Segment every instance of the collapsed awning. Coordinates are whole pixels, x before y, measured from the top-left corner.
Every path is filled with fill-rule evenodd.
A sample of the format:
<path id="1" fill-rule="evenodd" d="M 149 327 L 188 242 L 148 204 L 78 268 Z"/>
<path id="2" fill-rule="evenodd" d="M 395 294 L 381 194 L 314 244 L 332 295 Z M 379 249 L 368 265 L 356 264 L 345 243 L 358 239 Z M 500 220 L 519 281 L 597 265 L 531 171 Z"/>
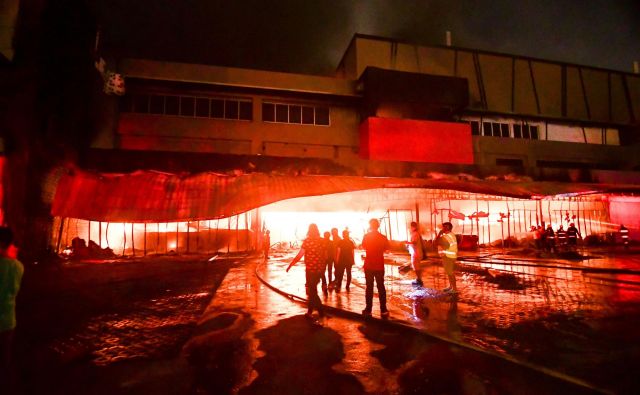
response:
<path id="1" fill-rule="evenodd" d="M 459 191 L 489 195 L 527 199 L 551 197 L 560 195 L 575 196 L 599 193 L 640 193 L 640 186 L 525 181 L 525 182 L 494 181 L 448 177 L 423 179 L 411 178 L 378 178 L 351 176 L 285 175 L 275 175 L 256 173 L 234 176 L 211 173 L 203 173 L 185 176 L 149 171 L 140 171 L 128 174 L 101 174 L 79 171 L 64 173 L 58 183 L 52 205 L 52 216 L 111 222 L 156 222 L 210 219 L 226 217 L 279 201 L 292 198 L 380 188 L 422 188 Z"/>

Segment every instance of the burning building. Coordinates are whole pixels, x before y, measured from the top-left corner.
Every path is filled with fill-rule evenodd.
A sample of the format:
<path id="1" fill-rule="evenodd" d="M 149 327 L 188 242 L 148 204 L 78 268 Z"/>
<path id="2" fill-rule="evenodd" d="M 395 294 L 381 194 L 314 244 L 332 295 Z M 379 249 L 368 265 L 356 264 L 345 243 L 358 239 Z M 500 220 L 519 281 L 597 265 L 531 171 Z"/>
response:
<path id="1" fill-rule="evenodd" d="M 100 95 L 93 141 L 76 168 L 62 167 L 50 173 L 50 194 L 43 199 L 51 208 L 50 246 L 61 252 L 76 236 L 124 255 L 154 253 L 236 251 L 256 248 L 265 229 L 271 229 L 272 242 L 299 242 L 309 222 L 319 223 L 322 228 L 349 228 L 355 238 L 362 237 L 368 217 L 378 217 L 390 238 L 405 241 L 408 222 L 419 221 L 427 238 L 435 234 L 438 224 L 451 219 L 458 232 L 481 244 L 526 236 L 531 226 L 550 224 L 555 228 L 574 221 L 583 235 L 603 235 L 624 222 L 636 239 L 640 234 L 640 159 L 639 155 L 640 75 L 531 58 L 445 46 L 422 46 L 378 37 L 354 35 L 333 77 L 304 75 L 259 70 L 136 59 L 119 59 L 100 64 L 107 94 Z"/>

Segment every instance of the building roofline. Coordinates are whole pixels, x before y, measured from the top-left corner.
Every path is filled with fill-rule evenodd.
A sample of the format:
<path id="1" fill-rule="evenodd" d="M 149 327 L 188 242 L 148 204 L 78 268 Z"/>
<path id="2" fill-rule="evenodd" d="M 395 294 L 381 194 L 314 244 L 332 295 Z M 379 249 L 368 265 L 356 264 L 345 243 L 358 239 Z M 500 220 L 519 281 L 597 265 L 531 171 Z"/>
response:
<path id="1" fill-rule="evenodd" d="M 448 49 L 468 52 L 472 52 L 480 54 L 507 57 L 519 59 L 527 61 L 534 61 L 563 66 L 576 67 L 584 69 L 588 69 L 613 73 L 617 73 L 630 76 L 634 76 L 640 78 L 640 74 L 637 74 L 630 71 L 626 71 L 611 69 L 595 66 L 559 61 L 501 52 L 477 49 L 455 46 L 449 46 L 437 44 L 428 44 L 413 42 L 406 40 L 359 33 L 355 33 L 352 37 L 336 68 L 337 69 L 342 63 L 349 49 L 355 40 L 359 38 L 411 45 L 425 47 Z"/>
<path id="2" fill-rule="evenodd" d="M 357 81 L 348 79 L 314 75 L 299 74 L 251 69 L 187 63 L 128 58 L 120 61 L 117 69 L 126 77 L 151 80 L 181 82 L 257 89 L 349 97 L 360 97 L 356 90 Z"/>

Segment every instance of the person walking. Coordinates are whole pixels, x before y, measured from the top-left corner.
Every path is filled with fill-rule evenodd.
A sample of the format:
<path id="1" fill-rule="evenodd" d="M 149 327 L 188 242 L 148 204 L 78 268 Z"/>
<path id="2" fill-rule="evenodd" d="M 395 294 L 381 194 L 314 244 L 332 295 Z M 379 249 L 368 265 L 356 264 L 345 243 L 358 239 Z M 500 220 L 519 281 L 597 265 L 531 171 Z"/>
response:
<path id="1" fill-rule="evenodd" d="M 320 317 L 324 317 L 323 305 L 318 295 L 318 291 L 317 286 L 324 274 L 326 258 L 326 244 L 320 236 L 320 233 L 316 224 L 313 223 L 309 225 L 306 239 L 303 242 L 300 250 L 287 267 L 286 272 L 304 257 L 306 282 L 308 301 L 308 309 L 305 315 L 308 318 L 313 318 L 312 315 L 314 309 L 318 311 Z"/>
<path id="2" fill-rule="evenodd" d="M 449 287 L 443 289 L 443 292 L 450 292 L 455 293 L 457 292 L 456 281 L 454 273 L 454 267 L 457 257 L 458 249 L 456 235 L 452 232 L 453 226 L 449 221 L 442 224 L 442 229 L 439 233 L 436 242 L 439 253 L 441 256 L 445 272 L 449 280 Z"/>
<path id="3" fill-rule="evenodd" d="M 345 289 L 349 291 L 352 275 L 351 271 L 354 264 L 355 244 L 349 237 L 349 231 L 345 229 L 342 233 L 342 239 L 337 243 L 336 260 L 336 268 L 334 286 L 336 293 L 341 291 L 343 277 L 346 271 L 346 280 Z"/>
<path id="4" fill-rule="evenodd" d="M 372 315 L 373 291 L 374 280 L 377 286 L 381 315 L 382 318 L 388 318 L 389 314 L 386 304 L 386 291 L 384 283 L 384 251 L 389 248 L 389 242 L 386 236 L 382 235 L 379 231 L 379 221 L 374 218 L 369 221 L 369 232 L 365 234 L 362 242 L 362 246 L 365 250 L 364 268 L 366 285 L 365 296 L 366 306 L 362 312 L 363 316 L 368 317 Z"/>
<path id="5" fill-rule="evenodd" d="M 423 287 L 422 274 L 422 266 L 421 262 L 424 256 L 423 249 L 422 237 L 419 231 L 419 227 L 417 222 L 410 222 L 410 239 L 408 243 L 407 243 L 411 257 L 411 264 L 413 268 L 416 275 L 416 280 L 412 281 L 412 285 Z"/>
<path id="6" fill-rule="evenodd" d="M 16 318 L 15 311 L 16 297 L 20 288 L 22 278 L 24 271 L 24 266 L 17 258 L 17 248 L 12 244 L 13 240 L 13 233 L 11 229 L 4 226 L 0 228 L 0 382 L 5 389 L 11 388 L 12 382 L 12 355 L 13 339 L 16 326 Z"/>

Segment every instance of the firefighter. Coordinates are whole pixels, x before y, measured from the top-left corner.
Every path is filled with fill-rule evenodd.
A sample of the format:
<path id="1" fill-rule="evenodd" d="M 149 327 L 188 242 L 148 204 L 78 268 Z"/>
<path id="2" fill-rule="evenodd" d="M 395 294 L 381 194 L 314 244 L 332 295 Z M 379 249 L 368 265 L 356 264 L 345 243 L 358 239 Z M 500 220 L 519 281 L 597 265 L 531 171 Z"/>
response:
<path id="1" fill-rule="evenodd" d="M 567 232 L 568 244 L 569 248 L 574 249 L 577 245 L 577 241 L 579 237 L 582 241 L 582 237 L 578 229 L 576 228 L 574 223 L 570 223 L 570 225 L 568 228 L 566 234 Z"/>
<path id="2" fill-rule="evenodd" d="M 557 244 L 556 248 L 559 249 L 564 249 L 566 245 L 567 241 L 567 234 L 563 227 L 562 223 L 559 227 L 558 231 L 556 232 L 557 238 Z"/>
<path id="3" fill-rule="evenodd" d="M 628 250 L 629 248 L 629 230 L 622 224 L 621 223 L 619 230 L 620 235 L 625 249 Z"/>
<path id="4" fill-rule="evenodd" d="M 554 252 L 556 251 L 555 240 L 555 233 L 553 229 L 551 224 L 549 224 L 546 229 L 545 234 L 546 243 L 545 248 L 548 252 Z"/>

